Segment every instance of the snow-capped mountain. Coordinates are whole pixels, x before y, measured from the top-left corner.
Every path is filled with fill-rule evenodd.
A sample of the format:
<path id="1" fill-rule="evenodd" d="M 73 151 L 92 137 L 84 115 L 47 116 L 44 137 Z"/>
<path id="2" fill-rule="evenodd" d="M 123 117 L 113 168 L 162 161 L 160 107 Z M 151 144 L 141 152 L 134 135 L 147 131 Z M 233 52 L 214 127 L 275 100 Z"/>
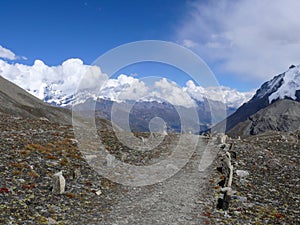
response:
<path id="1" fill-rule="evenodd" d="M 247 101 L 254 95 L 254 91 L 244 92 L 240 92 L 234 89 L 232 89 L 228 87 L 221 86 L 215 87 L 210 87 L 204 88 L 200 86 L 196 86 L 192 81 L 188 81 L 183 89 L 185 91 L 194 99 L 202 102 L 206 98 L 212 101 L 220 101 L 225 104 L 229 107 L 233 108 L 237 108 Z"/>
<path id="2" fill-rule="evenodd" d="M 289 98 L 300 101 L 299 90 L 300 92 L 300 65 L 296 66 L 292 65 L 288 71 L 284 73 L 284 77 L 283 75 L 278 82 L 278 78 L 276 84 L 274 83 L 275 87 L 277 83 L 279 86 L 276 91 L 272 93 L 269 97 L 269 101 L 270 103 L 275 100 L 280 99 Z"/>
<path id="3" fill-rule="evenodd" d="M 299 92 L 300 88 L 300 65 L 296 66 L 292 65 L 293 66 L 290 66 L 289 70 L 283 73 L 276 76 L 272 79 L 271 80 L 266 82 L 258 89 L 256 93 L 253 97 L 253 100 L 257 99 L 261 99 L 267 96 L 270 104 L 271 103 L 278 99 L 291 98 L 289 99 L 297 100 L 297 92 Z M 299 101 L 299 96 L 298 99 Z"/>
<path id="4" fill-rule="evenodd" d="M 226 121 L 226 130 L 229 131 L 233 128 L 240 123 L 253 118 L 260 117 L 262 116 L 258 116 L 254 117 L 252 116 L 261 110 L 266 108 L 273 104 L 279 100 L 287 99 L 288 100 L 294 100 L 300 103 L 300 65 L 296 66 L 292 65 L 287 71 L 274 77 L 274 78 L 266 82 L 257 90 L 255 95 L 249 101 L 238 108 L 236 112 L 231 115 L 224 121 L 215 127 L 222 126 Z M 278 119 L 278 113 L 272 106 L 272 112 L 275 113 L 272 119 L 274 124 L 274 121 Z M 289 112 L 293 114 L 294 110 L 292 108 Z M 271 113 L 266 113 L 265 110 L 264 113 L 269 115 Z M 269 124 L 269 127 L 272 127 L 272 124 Z M 283 104 L 276 104 L 279 105 L 285 105 Z M 292 105 L 287 103 L 286 105 Z M 298 105 L 299 104 L 293 104 Z"/>
<path id="5" fill-rule="evenodd" d="M 188 81 L 184 87 L 180 87 L 175 83 L 163 78 L 155 82 L 153 87 L 151 87 L 140 79 L 122 74 L 115 79 L 108 79 L 107 75 L 101 72 L 100 68 L 95 66 L 86 65 L 79 59 L 69 59 L 58 66 L 47 66 L 40 60 L 36 60 L 32 66 L 17 64 L 11 64 L 0 59 L 0 76 L 1 76 L 16 84 L 38 98 L 48 103 L 58 106 L 64 107 L 82 103 L 87 99 L 91 98 L 95 100 L 100 99 L 110 100 L 115 102 L 136 101 L 141 101 L 150 102 L 154 101 L 161 102 L 168 102 L 174 105 L 186 107 L 195 107 L 206 99 L 222 102 L 229 108 L 237 108 L 252 97 L 254 92 L 240 92 L 236 90 L 221 86 L 217 87 L 209 87 L 205 88 L 195 85 L 193 81 Z M 86 81 L 84 92 L 76 93 L 76 89 L 82 77 L 89 78 L 84 80 Z M 90 92 L 95 82 L 103 82 L 102 90 L 97 93 Z"/>

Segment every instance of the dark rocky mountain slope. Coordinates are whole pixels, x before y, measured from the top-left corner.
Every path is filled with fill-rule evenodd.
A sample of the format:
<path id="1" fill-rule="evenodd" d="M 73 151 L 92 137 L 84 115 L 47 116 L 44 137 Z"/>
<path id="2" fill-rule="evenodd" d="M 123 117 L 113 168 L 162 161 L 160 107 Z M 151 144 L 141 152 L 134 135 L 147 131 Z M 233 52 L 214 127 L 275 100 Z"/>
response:
<path id="1" fill-rule="evenodd" d="M 247 118 L 244 122 L 241 122 L 227 132 L 232 136 L 241 136 L 254 135 L 268 131 L 272 130 L 275 131 L 295 131 L 300 128 L 300 102 L 295 101 L 287 99 L 283 99 L 277 101 Z"/>
<path id="2" fill-rule="evenodd" d="M 38 118 L 43 117 L 48 119 L 49 121 L 67 124 L 71 124 L 71 112 L 66 109 L 54 107 L 42 101 L 28 93 L 24 90 L 16 85 L 8 81 L 0 76 L 0 112 L 19 117 L 30 118 Z"/>

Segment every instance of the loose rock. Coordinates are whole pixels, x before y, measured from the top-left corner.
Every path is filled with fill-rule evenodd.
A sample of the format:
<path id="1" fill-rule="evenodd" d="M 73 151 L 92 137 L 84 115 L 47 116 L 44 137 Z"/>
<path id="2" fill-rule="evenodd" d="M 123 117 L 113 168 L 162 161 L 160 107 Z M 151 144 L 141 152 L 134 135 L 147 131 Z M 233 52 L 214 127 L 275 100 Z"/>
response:
<path id="1" fill-rule="evenodd" d="M 62 176 L 62 171 L 59 172 L 55 174 L 54 175 L 52 179 L 53 185 L 53 187 L 52 192 L 58 194 L 63 194 L 65 191 L 65 179 L 63 175 Z"/>

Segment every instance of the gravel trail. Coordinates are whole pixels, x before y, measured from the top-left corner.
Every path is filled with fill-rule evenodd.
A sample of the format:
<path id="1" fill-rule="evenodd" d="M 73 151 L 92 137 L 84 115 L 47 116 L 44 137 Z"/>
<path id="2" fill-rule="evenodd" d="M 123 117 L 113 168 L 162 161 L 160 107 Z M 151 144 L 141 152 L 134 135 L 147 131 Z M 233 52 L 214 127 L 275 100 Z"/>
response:
<path id="1" fill-rule="evenodd" d="M 203 201 L 207 188 L 209 174 L 207 169 L 201 172 L 198 169 L 205 147 L 207 147 L 212 149 L 213 145 L 208 145 L 204 139 L 200 139 L 196 149 L 189 161 L 179 172 L 170 178 L 162 182 L 152 185 L 141 187 L 124 187 L 124 193 L 119 200 L 118 204 L 114 205 L 112 210 L 102 224 L 114 224 L 118 225 L 129 224 L 198 224 L 203 224 Z"/>

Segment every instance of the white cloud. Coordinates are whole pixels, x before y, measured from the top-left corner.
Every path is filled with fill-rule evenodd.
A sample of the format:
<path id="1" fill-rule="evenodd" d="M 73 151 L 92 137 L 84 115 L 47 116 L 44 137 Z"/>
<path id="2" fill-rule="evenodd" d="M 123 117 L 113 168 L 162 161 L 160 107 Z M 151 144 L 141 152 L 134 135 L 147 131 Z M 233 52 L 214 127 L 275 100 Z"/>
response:
<path id="1" fill-rule="evenodd" d="M 166 78 L 162 78 L 161 80 L 155 82 L 154 87 L 154 91 L 149 95 L 166 101 L 167 101 L 173 105 L 176 105 L 188 107 L 192 107 L 196 105 L 193 99 L 181 88 L 174 82 L 169 82 Z"/>
<path id="2" fill-rule="evenodd" d="M 3 58 L 1 59 L 15 60 L 19 59 L 23 60 L 27 60 L 28 59 L 24 56 L 18 56 L 10 50 L 0 45 L 0 59 Z"/>
<path id="3" fill-rule="evenodd" d="M 267 0 L 263 1 L 259 0 L 243 0 L 239 1 L 221 0 L 214 0 L 212 1 L 193 1 L 189 6 L 189 15 L 178 30 L 178 38 L 186 46 L 186 39 L 193 43 L 198 43 L 192 47 L 206 61 L 218 68 L 214 68 L 218 73 L 223 72 L 229 74 L 235 74 L 236 78 L 242 81 L 254 81 L 258 84 L 267 80 L 277 74 L 286 71 L 290 64 L 300 64 L 300 18 L 299 13 L 300 1 L 296 0 Z"/>
<path id="4" fill-rule="evenodd" d="M 108 98 L 115 101 L 130 100 L 139 100 L 139 99 L 144 97 L 148 92 L 148 88 L 144 82 L 139 80 L 140 79 L 135 78 L 122 74 L 120 75 L 119 75 L 117 79 L 109 79 L 103 86 L 100 92 L 100 96 L 106 98 Z"/>
<path id="5" fill-rule="evenodd" d="M 189 39 L 185 39 L 182 41 L 182 45 L 185 47 L 189 48 L 193 48 L 197 46 L 198 44 L 195 42 Z"/>
<path id="6" fill-rule="evenodd" d="M 83 82 L 81 82 L 81 90 L 86 89 L 93 89 L 98 82 L 103 82 L 107 79 L 107 75 L 102 73 L 99 67 L 86 65 L 79 59 L 68 59 L 60 65 L 51 67 L 46 65 L 40 60 L 36 60 L 32 66 L 29 66 L 17 63 L 13 64 L 8 63 L 0 59 L 0 75 L 13 82 L 38 98 L 47 100 L 48 98 L 52 98 L 51 101 L 54 102 L 58 101 L 63 98 L 67 98 L 75 94 L 77 88 L 80 82 L 82 77 L 84 77 Z"/>
<path id="7" fill-rule="evenodd" d="M 0 58 L 6 59 L 13 60 L 17 59 L 16 55 L 10 50 L 5 48 L 4 47 L 0 45 Z"/>

